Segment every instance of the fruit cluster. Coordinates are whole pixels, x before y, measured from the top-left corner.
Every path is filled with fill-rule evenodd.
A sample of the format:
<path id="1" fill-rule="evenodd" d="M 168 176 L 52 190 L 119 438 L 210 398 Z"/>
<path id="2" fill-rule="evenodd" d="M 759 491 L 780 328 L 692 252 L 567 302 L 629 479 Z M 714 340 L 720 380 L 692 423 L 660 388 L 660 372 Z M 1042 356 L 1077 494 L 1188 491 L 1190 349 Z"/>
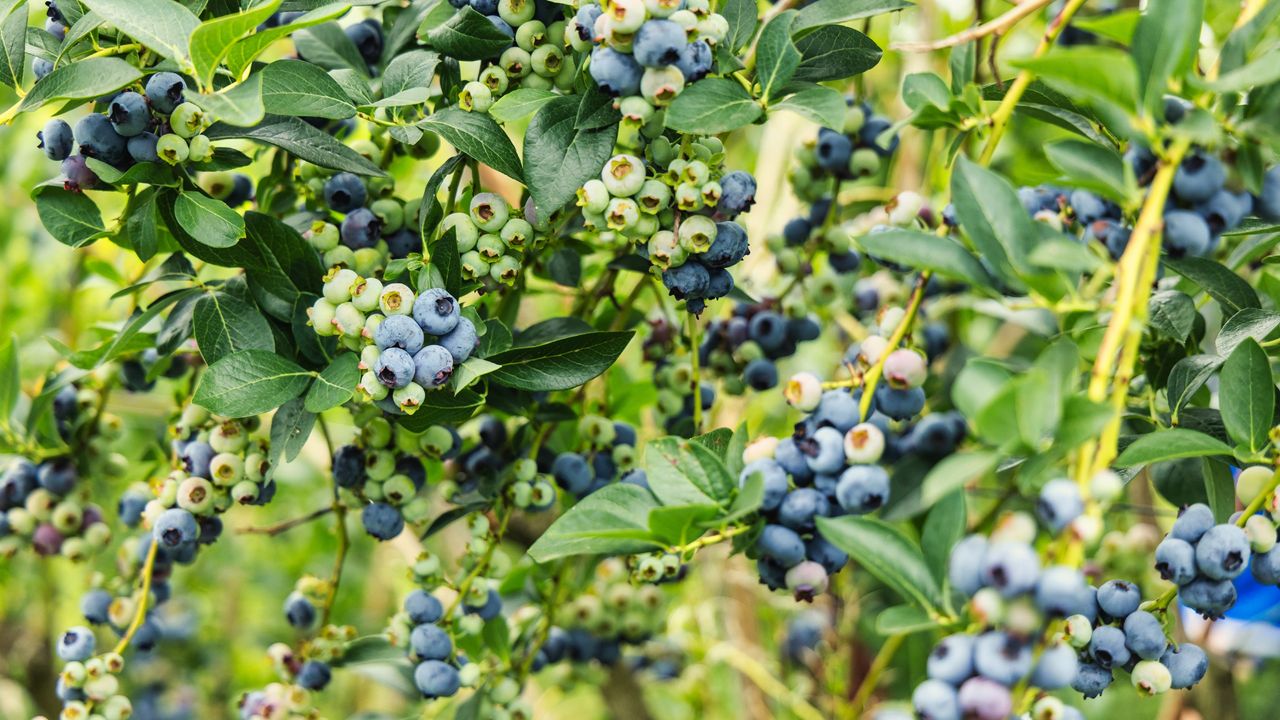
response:
<path id="1" fill-rule="evenodd" d="M 365 371 L 358 388 L 382 409 L 395 414 L 412 414 L 423 404 L 427 391 L 442 387 L 448 382 L 456 366 L 460 365 L 473 353 L 478 341 L 476 327 L 470 319 L 463 316 L 459 302 L 443 288 L 427 288 L 416 294 L 408 285 L 396 282 L 385 285 L 375 277 L 363 277 L 350 268 L 335 265 L 325 277 L 323 295 L 308 310 L 311 325 L 319 336 L 339 336 L 344 347 L 360 354 L 360 369 Z"/>
<path id="2" fill-rule="evenodd" d="M 284 643 L 276 643 L 268 648 L 267 653 L 275 670 L 283 682 L 271 683 L 263 689 L 244 693 L 238 701 L 240 720 L 268 720 L 293 717 L 306 718 L 317 716 L 312 694 L 326 688 L 332 677 L 331 663 L 341 658 L 344 649 L 355 637 L 355 628 L 348 626 L 325 626 L 315 637 L 305 642 L 298 651 Z"/>
<path id="3" fill-rule="evenodd" d="M 574 57 L 567 53 L 566 23 L 563 11 L 555 4 L 531 0 L 450 0 L 450 4 L 461 10 L 467 7 L 485 16 L 494 26 L 511 40 L 511 44 L 488 59 L 475 80 L 466 83 L 460 92 L 458 106 L 467 111 L 485 113 L 498 98 L 519 88 L 571 91 L 578 73 Z"/>
<path id="4" fill-rule="evenodd" d="M 735 304 L 730 318 L 711 320 L 699 349 L 701 364 L 718 372 L 725 382 L 726 393 L 741 394 L 748 387 L 757 391 L 772 389 L 778 382 L 777 361 L 796 355 L 799 343 L 817 339 L 822 331 L 818 321 L 813 315 L 792 315 L 781 308 L 778 302 L 767 299 L 756 303 L 739 302 Z"/>
<path id="5" fill-rule="evenodd" d="M 1242 523 L 1216 523 L 1211 509 L 1205 504 L 1194 504 L 1183 509 L 1167 535 L 1155 549 L 1155 568 L 1162 578 L 1176 584 L 1178 599 L 1182 605 L 1208 618 L 1221 618 L 1236 603 L 1237 591 L 1233 581 L 1249 567 L 1251 557 L 1256 551 L 1253 574 L 1263 582 L 1275 574 L 1273 549 L 1276 545 L 1276 526 L 1270 518 L 1261 514 L 1252 516 Z M 1263 474 L 1270 480 L 1271 470 L 1263 466 L 1242 471 L 1241 476 L 1246 484 L 1253 480 L 1248 475 Z"/>
<path id="6" fill-rule="evenodd" d="M 471 200 L 468 212 L 456 212 L 445 217 L 440 226 L 441 235 L 452 230 L 464 278 L 479 281 L 489 288 L 512 285 L 520 274 L 523 260 L 532 256 L 545 245 L 547 227 L 539 222 L 532 203 L 526 203 L 523 214 L 516 214 L 504 198 L 494 193 L 478 193 Z"/>
<path id="7" fill-rule="evenodd" d="M 426 484 L 427 474 L 425 466 L 413 450 L 403 450 L 397 434 L 393 443 L 393 431 L 389 422 L 381 416 L 368 419 L 356 441 L 337 448 L 332 459 L 333 480 L 336 486 L 356 497 L 364 529 L 371 536 L 381 541 L 391 540 L 402 532 L 407 522 L 415 524 L 423 521 L 430 515 L 427 501 L 418 494 Z"/>
<path id="8" fill-rule="evenodd" d="M 395 186 L 393 182 L 379 178 L 364 179 L 350 172 L 331 173 L 313 165 L 304 164 L 298 172 L 311 193 L 310 208 L 320 215 L 302 235 L 319 252 L 325 267 L 344 266 L 364 276 L 381 276 L 389 260 L 404 258 L 413 253 L 422 253 L 422 242 L 418 229 L 419 200 L 402 201 L 394 196 Z"/>
<path id="9" fill-rule="evenodd" d="M 803 143 L 788 174 L 793 190 L 800 199 L 813 204 L 810 215 L 795 218 L 788 222 L 784 233 L 789 245 L 799 245 L 804 243 L 827 223 L 832 200 L 838 193 L 841 183 L 877 175 L 883 170 L 898 147 L 900 137 L 890 132 L 893 124 L 889 118 L 875 113 L 869 103 L 848 99 L 843 127 L 837 128 L 821 127 L 814 141 Z"/>
<path id="10" fill-rule="evenodd" d="M 692 363 L 682 360 L 673 360 L 664 353 L 658 353 L 657 357 L 649 356 L 654 362 L 654 384 L 658 391 L 658 396 L 654 411 L 664 428 L 671 434 L 688 434 L 692 429 L 695 403 L 700 401 L 702 411 L 709 411 L 716 401 L 716 390 L 708 380 L 699 379 L 695 385 Z M 664 318 L 651 321 L 652 332 L 649 339 L 649 349 L 653 351 L 661 347 L 658 338 L 671 338 L 675 331 L 673 325 Z"/>
<path id="11" fill-rule="evenodd" d="M 129 698 L 120 692 L 119 674 L 124 668 L 124 660 L 117 650 L 96 654 L 97 645 L 92 629 L 82 626 L 72 626 L 61 635 L 55 647 L 57 655 L 63 665 L 58 677 L 57 692 L 62 705 L 60 718 L 69 719 L 99 717 L 105 720 L 125 720 L 133 715 L 133 705 Z"/>
<path id="12" fill-rule="evenodd" d="M 563 451 L 556 455 L 549 470 L 556 483 L 567 492 L 580 499 L 613 482 L 625 482 L 647 487 L 647 480 L 642 469 L 637 468 L 637 436 L 634 427 L 622 422 L 614 422 L 597 415 L 585 415 L 579 420 L 577 437 L 583 446 L 582 451 Z"/>

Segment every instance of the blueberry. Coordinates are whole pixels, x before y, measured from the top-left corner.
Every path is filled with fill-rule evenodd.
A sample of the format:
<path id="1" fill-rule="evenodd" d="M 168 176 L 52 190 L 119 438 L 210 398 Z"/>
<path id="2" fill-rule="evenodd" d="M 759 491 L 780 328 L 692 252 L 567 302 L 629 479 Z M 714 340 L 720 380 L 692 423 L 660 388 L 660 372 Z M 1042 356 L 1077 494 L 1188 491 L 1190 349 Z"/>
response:
<path id="1" fill-rule="evenodd" d="M 1172 527 L 1169 536 L 1194 544 L 1211 528 L 1215 525 L 1215 521 L 1212 510 L 1205 504 L 1197 503 L 1182 510 Z"/>
<path id="2" fill-rule="evenodd" d="M 397 348 L 403 350 L 410 355 L 417 353 L 423 347 L 424 339 L 423 331 L 415 320 L 406 315 L 393 315 L 384 319 L 378 326 L 374 334 L 374 341 L 379 350 L 385 351 L 390 348 Z"/>
<path id="3" fill-rule="evenodd" d="M 118 165 L 128 159 L 127 140 L 117 133 L 110 120 L 104 115 L 92 113 L 82 118 L 76 123 L 73 135 L 80 148 L 80 152 L 83 156 L 94 158 L 112 165 Z"/>
<path id="4" fill-rule="evenodd" d="M 420 589 L 416 589 L 407 596 L 404 604 L 405 610 L 411 621 L 416 624 L 431 623 L 437 622 L 443 615 L 443 607 L 440 601 L 432 595 Z"/>
<path id="5" fill-rule="evenodd" d="M 455 328 L 440 337 L 439 344 L 447 350 L 453 359 L 455 367 L 466 361 L 477 347 L 478 341 L 476 329 L 472 321 L 464 317 L 460 317 Z"/>
<path id="6" fill-rule="evenodd" d="M 589 72 L 601 90 L 613 96 L 630 96 L 639 94 L 643 68 L 631 55 L 625 54 L 606 46 L 602 45 L 593 49 L 590 58 Z"/>
<path id="7" fill-rule="evenodd" d="M 916 716 L 921 720 L 958 720 L 962 717 L 959 702 L 956 691 L 950 684 L 937 680 L 927 680 L 916 687 L 912 695 L 912 703 Z"/>
<path id="8" fill-rule="evenodd" d="M 1031 677 L 1031 685 L 1044 690 L 1054 690 L 1067 687 L 1078 674 L 1078 662 L 1076 650 L 1066 643 L 1056 643 L 1046 648 L 1041 654 L 1037 661 Z"/>
<path id="9" fill-rule="evenodd" d="M 780 525 L 768 524 L 764 529 L 757 540 L 757 547 L 763 557 L 768 558 L 784 568 L 790 568 L 805 560 L 805 549 L 803 541 L 797 533 L 789 528 Z"/>
<path id="10" fill-rule="evenodd" d="M 1127 648 L 1136 656 L 1145 660 L 1157 660 L 1164 654 L 1168 644 L 1160 621 L 1151 613 L 1144 611 L 1134 611 L 1124 618 L 1123 627 Z"/>
<path id="11" fill-rule="evenodd" d="M 808 480 L 813 474 L 808 465 L 806 456 L 799 447 L 795 438 L 787 437 L 780 441 L 774 452 L 774 458 L 785 471 L 799 482 Z"/>
<path id="12" fill-rule="evenodd" d="M 157 150 L 158 136 L 149 132 L 144 132 L 128 139 L 126 146 L 129 155 L 135 162 L 159 162 L 160 158 Z"/>
<path id="13" fill-rule="evenodd" d="M 414 380 L 416 368 L 415 357 L 399 347 L 390 347 L 381 353 L 371 369 L 379 381 L 389 389 L 396 389 L 405 387 Z"/>
<path id="14" fill-rule="evenodd" d="M 1160 662 L 1169 669 L 1172 682 L 1170 686 L 1174 689 L 1185 689 L 1196 685 L 1206 674 L 1208 666 L 1208 659 L 1204 651 L 1197 645 L 1190 643 L 1183 643 L 1178 648 L 1169 647 L 1160 658 Z"/>
<path id="15" fill-rule="evenodd" d="M 357 48 L 362 58 L 371 65 L 377 63 L 382 53 L 383 47 L 383 34 L 381 26 L 376 20 L 367 19 L 359 23 L 346 27 L 344 32 Z"/>
<path id="16" fill-rule="evenodd" d="M 838 504 L 847 512 L 855 514 L 865 514 L 880 508 L 888 501 L 890 494 L 889 474 L 879 465 L 853 465 L 843 472 L 836 487 L 835 494 Z"/>
<path id="17" fill-rule="evenodd" d="M 1224 189 L 1217 192 L 1211 198 L 1195 206 L 1195 212 L 1203 218 L 1211 234 L 1215 236 L 1235 228 L 1248 213 L 1252 202 L 1251 197 L 1245 193 L 1238 195 Z"/>
<path id="18" fill-rule="evenodd" d="M 367 190 L 362 180 L 352 173 L 342 172 L 334 175 L 325 182 L 323 192 L 325 201 L 329 208 L 338 213 L 347 213 L 364 206 L 367 199 Z"/>
<path id="19" fill-rule="evenodd" d="M 408 228 L 402 228 L 386 238 L 389 254 L 392 259 L 402 259 L 413 253 L 422 251 L 422 241 L 418 233 Z"/>
<path id="20" fill-rule="evenodd" d="M 1036 513 L 1040 518 L 1054 533 L 1058 533 L 1083 513 L 1084 505 L 1078 486 L 1075 482 L 1065 479 L 1055 479 L 1045 484 L 1041 490 L 1036 505 Z"/>
<path id="21" fill-rule="evenodd" d="M 595 475 L 591 466 L 581 454 L 570 452 L 565 452 L 558 455 L 553 462 L 552 474 L 558 484 L 568 492 L 580 496 L 586 493 L 595 479 Z"/>
<path id="22" fill-rule="evenodd" d="M 1086 190 L 1078 189 L 1071 192 L 1069 203 L 1077 219 L 1083 224 L 1087 224 L 1111 215 L 1111 210 L 1103 199 Z"/>
<path id="23" fill-rule="evenodd" d="M 331 671 L 329 665 L 321 661 L 311 660 L 304 663 L 297 674 L 296 683 L 301 687 L 308 690 L 318 691 L 327 686 L 331 679 Z"/>
<path id="24" fill-rule="evenodd" d="M 39 486 L 58 496 L 66 495 L 73 489 L 77 481 L 78 477 L 74 463 L 67 457 L 59 457 L 41 463 L 36 469 L 36 479 Z"/>
<path id="25" fill-rule="evenodd" d="M 458 302 L 449 292 L 441 288 L 431 288 L 420 293 L 414 304 L 413 317 L 426 333 L 437 335 L 445 335 L 454 329 L 458 324 L 461 316 Z"/>
<path id="26" fill-rule="evenodd" d="M 412 631 L 410 637 L 410 650 L 421 660 L 446 660 L 453 651 L 453 644 L 448 632 L 433 624 L 425 623 L 416 626 Z"/>
<path id="27" fill-rule="evenodd" d="M 710 283 L 710 276 L 706 267 L 696 262 L 687 262 L 682 265 L 665 270 L 662 274 L 662 280 L 669 293 L 678 300 L 699 299 L 703 297 Z"/>
<path id="28" fill-rule="evenodd" d="M 1110 669 L 1125 666 L 1130 660 L 1130 651 L 1125 642 L 1125 633 L 1118 628 L 1111 626 L 1102 626 L 1094 629 L 1088 648 L 1089 654 L 1098 665 L 1105 669 Z"/>
<path id="29" fill-rule="evenodd" d="M 338 448 L 334 455 L 332 462 L 332 470 L 335 483 L 340 487 L 347 488 L 355 488 L 363 485 L 366 479 L 365 454 L 363 449 L 355 445 L 345 445 Z"/>
<path id="30" fill-rule="evenodd" d="M 1220 618 L 1234 605 L 1237 598 L 1237 592 L 1233 583 L 1228 580 L 1217 580 L 1201 577 L 1179 588 L 1179 599 L 1182 604 L 1208 618 Z"/>
<path id="31" fill-rule="evenodd" d="M 193 514 L 181 508 L 171 508 L 166 510 L 156 519 L 153 529 L 153 537 L 165 547 L 173 548 L 194 542 L 198 535 L 198 525 Z"/>
<path id="32" fill-rule="evenodd" d="M 1173 191 L 1179 200 L 1188 203 L 1197 203 L 1207 200 L 1221 189 L 1225 181 L 1225 171 L 1221 163 L 1216 157 L 1197 151 L 1185 157 L 1175 174 L 1173 182 Z"/>
<path id="33" fill-rule="evenodd" d="M 820 128 L 815 151 L 818 165 L 828 171 L 833 172 L 839 172 L 847 168 L 853 149 L 853 142 L 844 134 L 828 128 Z"/>
<path id="34" fill-rule="evenodd" d="M 1111 580 L 1100 586 L 1097 592 L 1097 601 L 1099 608 L 1108 616 L 1115 619 L 1125 618 L 1137 611 L 1142 599 L 1141 592 L 1137 585 L 1124 580 Z"/>
<path id="35" fill-rule="evenodd" d="M 1265 585 L 1280 585 L 1280 543 L 1271 548 L 1268 552 L 1260 554 L 1256 553 L 1252 556 L 1251 571 L 1255 581 Z"/>
<path id="36" fill-rule="evenodd" d="M 360 207 L 347 214 L 341 223 L 340 232 L 342 244 L 353 250 L 374 247 L 380 238 L 382 227 L 382 222 L 372 211 L 366 208 Z"/>
<path id="37" fill-rule="evenodd" d="M 807 461 L 810 470 L 815 473 L 834 473 L 840 470 L 845 464 L 845 457 L 843 445 L 843 434 L 839 429 L 831 427 L 821 427 L 813 433 L 806 443 L 805 449 L 808 456 Z"/>
<path id="38" fill-rule="evenodd" d="M 859 401 L 857 396 L 844 389 L 832 389 L 824 392 L 812 416 L 815 421 L 821 424 L 829 424 L 843 434 L 858 424 L 860 417 Z"/>
<path id="39" fill-rule="evenodd" d="M 806 559 L 821 565 L 828 574 L 834 574 L 844 567 L 848 561 L 848 554 L 832 544 L 819 534 L 815 534 L 811 539 L 805 542 L 805 551 Z"/>
<path id="40" fill-rule="evenodd" d="M 822 493 L 812 488 L 798 488 L 786 494 L 778 508 L 778 519 L 781 524 L 803 533 L 811 532 L 815 526 L 815 518 L 829 516 L 831 512 L 827 497 Z"/>
<path id="41" fill-rule="evenodd" d="M 956 687 L 974 674 L 973 658 L 975 645 L 975 637 L 966 633 L 945 637 L 933 648 L 928 657 L 925 670 L 930 679 L 942 681 Z"/>
<path id="42" fill-rule="evenodd" d="M 1072 688 L 1079 692 L 1086 698 L 1096 698 L 1111 685 L 1113 678 L 1111 670 L 1096 664 L 1082 661 L 1079 666 L 1077 674 L 1071 684 Z"/>
<path id="43" fill-rule="evenodd" d="M 790 220 L 784 225 L 783 232 L 783 239 L 788 246 L 796 246 L 803 245 L 809 238 L 813 230 L 813 226 L 807 218 L 801 217 L 797 217 Z"/>
<path id="44" fill-rule="evenodd" d="M 1177 258 L 1203 255 L 1209 248 L 1211 237 L 1208 225 L 1202 217 L 1194 212 L 1181 210 L 1168 210 L 1163 217 L 1165 222 L 1163 245 L 1166 252 L 1172 257 Z"/>
<path id="45" fill-rule="evenodd" d="M 745 229 L 736 222 L 728 221 L 716 222 L 717 233 L 715 239 L 708 250 L 699 257 L 700 261 L 709 268 L 727 268 L 737 264 L 749 253 L 749 244 Z"/>
<path id="46" fill-rule="evenodd" d="M 681 49 L 680 56 L 675 65 L 680 71 L 686 83 L 693 83 L 703 78 L 711 71 L 714 61 L 712 48 L 705 40 L 699 39 L 686 45 Z"/>
<path id="47" fill-rule="evenodd" d="M 777 461 L 771 458 L 764 458 L 752 462 L 744 467 L 739 476 L 739 487 L 745 486 L 746 482 L 756 473 L 760 473 L 763 483 L 764 491 L 761 509 L 767 513 L 778 508 L 788 490 L 788 482 L 787 473 Z"/>
<path id="48" fill-rule="evenodd" d="M 893 124 L 887 119 L 876 115 L 867 119 L 859 132 L 859 140 L 861 144 L 871 148 L 882 157 L 886 157 L 894 153 L 899 143 L 900 138 L 896 133 L 882 142 L 880 136 L 890 129 Z"/>
<path id="49" fill-rule="evenodd" d="M 427 345 L 417 352 L 413 357 L 415 381 L 424 388 L 430 389 L 442 386 L 447 383 L 453 372 L 454 368 L 453 358 L 449 351 L 440 345 Z"/>
<path id="50" fill-rule="evenodd" d="M 236 208 L 254 198 L 254 187 L 252 179 L 248 176 L 242 173 L 238 173 L 233 176 L 232 189 L 224 201 L 230 207 Z M 132 154 L 132 139 L 130 142 L 130 150 Z"/>
<path id="51" fill-rule="evenodd" d="M 463 607 L 466 613 L 476 615 L 482 620 L 487 621 L 496 617 L 501 613 L 502 605 L 500 596 L 496 590 L 489 588 L 484 604 L 478 606 L 464 603 Z"/>
<path id="52" fill-rule="evenodd" d="M 150 123 L 151 117 L 146 99 L 138 93 L 131 91 L 119 93 L 111 102 L 108 111 L 108 116 L 117 133 L 124 137 L 134 137 L 145 131 Z"/>
<path id="53" fill-rule="evenodd" d="M 926 397 L 923 388 L 898 389 L 882 384 L 877 387 L 875 393 L 875 406 L 879 412 L 883 413 L 893 420 L 907 420 L 920 413 L 923 409 Z"/>
<path id="54" fill-rule="evenodd" d="M 317 618 L 316 608 L 312 602 L 299 592 L 293 592 L 286 598 L 284 606 L 284 614 L 290 626 L 300 630 L 310 628 Z"/>
<path id="55" fill-rule="evenodd" d="M 54 69 L 53 62 L 43 58 L 37 57 L 33 59 L 32 67 L 36 82 L 38 82 L 51 73 Z"/>
<path id="56" fill-rule="evenodd" d="M 635 60 L 645 67 L 664 67 L 679 63 L 683 49 L 688 43 L 684 27 L 674 21 L 662 19 L 652 19 L 645 22 L 635 34 L 633 41 L 633 53 Z"/>
<path id="57" fill-rule="evenodd" d="M 597 20 L 603 13 L 603 9 L 598 3 L 591 3 L 580 6 L 570 24 L 570 28 L 578 34 L 578 38 L 583 41 L 591 41 L 594 37 L 594 27 Z"/>
<path id="58" fill-rule="evenodd" d="M 1280 164 L 1268 170 L 1264 175 L 1261 190 L 1255 199 L 1253 206 L 1258 217 L 1273 222 L 1280 222 Z"/>
<path id="59" fill-rule="evenodd" d="M 71 191 L 80 191 L 91 188 L 97 185 L 99 178 L 93 171 L 89 169 L 83 155 L 73 155 L 63 160 L 60 167 L 60 171 L 64 177 L 64 189 Z"/>
<path id="60" fill-rule="evenodd" d="M 39 141 L 39 148 L 44 150 L 46 156 L 51 160 L 60 161 L 70 156 L 74 142 L 74 136 L 70 125 L 62 119 L 57 118 L 49 120 L 42 130 L 36 134 Z"/>
<path id="61" fill-rule="evenodd" d="M 756 358 L 749 362 L 744 369 L 743 380 L 753 389 L 759 391 L 770 390 L 778 385 L 778 372 L 776 364 L 772 360 L 765 358 Z"/>
<path id="62" fill-rule="evenodd" d="M 91 589 L 81 598 L 80 607 L 82 614 L 88 622 L 95 625 L 104 624 L 109 621 L 109 609 L 114 597 L 108 592 L 101 589 Z"/>
<path id="63" fill-rule="evenodd" d="M 721 196 L 715 210 L 722 215 L 733 216 L 748 211 L 754 203 L 757 184 L 753 176 L 745 171 L 738 170 L 727 173 L 720 180 L 721 190 Z M 724 231 L 724 223 L 718 223 L 717 242 Z M 687 74 L 686 81 L 692 82 Z M 742 237 L 745 243 L 745 231 Z"/>
<path id="64" fill-rule="evenodd" d="M 1010 541 L 1002 541 L 991 544 L 984 555 L 981 572 L 984 584 L 998 590 L 1006 597 L 1013 597 L 1030 591 L 1035 587 L 1040 573 L 1040 564 L 1038 555 L 1032 547 L 1025 543 Z"/>
<path id="65" fill-rule="evenodd" d="M 1083 575 L 1077 570 L 1067 566 L 1052 566 L 1044 569 L 1037 581 L 1035 591 L 1035 599 L 1039 608 L 1048 615 L 1055 617 L 1066 617 L 1076 614 L 1087 614 L 1088 606 L 1093 601 L 1093 594 L 1088 590 Z"/>
<path id="66" fill-rule="evenodd" d="M 956 544 L 950 554 L 948 576 L 951 586 L 966 596 L 971 596 L 983 586 L 982 568 L 984 559 L 988 546 L 988 540 L 982 535 L 969 535 Z"/>
<path id="67" fill-rule="evenodd" d="M 1232 524 L 1221 524 L 1213 527 L 1202 536 L 1196 545 L 1196 566 L 1202 574 L 1214 580 L 1228 580 L 1236 578 L 1245 570 L 1251 552 L 1248 537 L 1242 529 Z"/>
<path id="68" fill-rule="evenodd" d="M 154 109 L 161 113 L 170 113 L 183 101 L 186 88 L 184 78 L 172 72 L 161 72 L 152 75 L 148 78 L 145 89 L 146 96 Z"/>
<path id="69" fill-rule="evenodd" d="M 56 650 L 58 657 L 65 662 L 84 662 L 94 655 L 96 643 L 95 637 L 91 629 L 81 626 L 75 626 L 68 629 L 61 637 L 57 645 Z"/>
<path id="70" fill-rule="evenodd" d="M 368 534 L 379 540 L 385 541 L 393 539 L 401 533 L 404 528 L 404 521 L 399 511 L 390 505 L 382 502 L 375 502 L 364 506 L 361 515 L 363 526 Z"/>
<path id="71" fill-rule="evenodd" d="M 1002 632 L 985 632 L 976 639 L 974 647 L 974 668 L 979 675 L 1004 685 L 1012 686 L 1029 674 L 1032 668 L 1033 654 L 1031 645 L 1024 641 Z"/>

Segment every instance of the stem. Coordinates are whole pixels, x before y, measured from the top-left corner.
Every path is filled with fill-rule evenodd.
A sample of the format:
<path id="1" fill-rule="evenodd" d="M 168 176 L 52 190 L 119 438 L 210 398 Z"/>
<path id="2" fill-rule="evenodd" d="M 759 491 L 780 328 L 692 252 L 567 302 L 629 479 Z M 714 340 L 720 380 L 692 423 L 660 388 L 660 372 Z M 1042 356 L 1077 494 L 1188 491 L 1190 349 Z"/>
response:
<path id="1" fill-rule="evenodd" d="M 729 540 L 750 530 L 752 526 L 748 524 L 734 527 L 718 531 L 710 535 L 707 535 L 680 546 L 674 546 L 669 549 L 671 553 L 684 555 L 695 552 L 700 549 Z"/>
<path id="2" fill-rule="evenodd" d="M 142 584 L 139 602 L 133 618 L 128 628 L 113 649 L 115 654 L 122 654 L 133 638 L 143 622 L 148 608 L 151 584 L 155 561 L 157 554 L 159 541 L 153 537 L 142 570 Z"/>
<path id="3" fill-rule="evenodd" d="M 889 354 L 895 350 L 909 332 L 916 318 L 923 299 L 924 290 L 932 274 L 929 270 L 921 273 L 918 277 L 909 300 L 905 315 L 889 339 L 887 345 L 875 364 L 868 370 L 863 379 L 863 392 L 860 402 L 860 420 L 865 421 L 868 416 L 878 382 L 883 372 L 883 368 Z"/>
<path id="4" fill-rule="evenodd" d="M 862 717 L 865 709 L 878 684 L 879 679 L 892 660 L 894 656 L 903 643 L 906 635 L 896 635 L 888 637 L 882 645 L 851 703 L 851 711 L 847 717 L 858 718 Z"/>
<path id="5" fill-rule="evenodd" d="M 457 595 L 446 610 L 443 617 L 452 619 L 456 610 L 463 602 L 467 593 L 476 580 L 488 567 L 497 548 L 500 543 L 509 522 L 514 513 L 509 509 L 503 509 L 498 527 L 481 558 L 463 580 L 456 589 Z"/>
<path id="6" fill-rule="evenodd" d="M 694 399 L 693 408 L 693 415 L 694 435 L 699 435 L 702 424 L 702 399 L 701 382 L 700 351 L 698 341 L 698 322 L 697 317 L 690 313 L 688 317 L 688 323 L 690 342 L 690 348 L 692 364 L 692 378 Z"/>
<path id="7" fill-rule="evenodd" d="M 1022 19 L 1034 13 L 1049 4 L 1052 0 L 1024 0 L 1000 16 L 988 22 L 968 28 L 960 32 L 939 40 L 924 42 L 895 43 L 890 49 L 907 52 L 923 52 L 953 47 L 988 36 L 1004 34 Z"/>
<path id="8" fill-rule="evenodd" d="M 335 511 L 338 506 L 336 504 L 317 509 L 305 515 L 268 526 L 260 527 L 243 527 L 236 531 L 241 534 L 261 534 L 271 536 L 276 536 L 296 527 L 319 518 L 331 512 Z"/>
<path id="9" fill-rule="evenodd" d="M 330 582 L 328 592 L 323 605 L 321 626 L 328 625 L 333 606 L 336 599 L 341 580 L 346 557 L 349 547 L 349 539 L 345 521 L 346 507 L 335 503 L 335 528 L 338 538 L 338 549 L 335 557 L 334 568 Z"/>

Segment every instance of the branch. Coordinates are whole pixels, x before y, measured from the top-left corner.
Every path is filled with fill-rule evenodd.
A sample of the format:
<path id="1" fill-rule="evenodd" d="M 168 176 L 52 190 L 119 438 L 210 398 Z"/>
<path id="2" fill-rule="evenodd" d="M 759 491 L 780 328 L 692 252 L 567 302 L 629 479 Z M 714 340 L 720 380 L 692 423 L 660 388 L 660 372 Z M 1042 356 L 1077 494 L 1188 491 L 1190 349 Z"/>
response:
<path id="1" fill-rule="evenodd" d="M 934 41 L 897 43 L 892 45 L 890 49 L 907 52 L 925 52 L 953 47 L 991 35 L 999 35 L 1006 32 L 1019 21 L 1049 4 L 1052 0 L 1028 0 L 1019 3 L 999 17 L 980 25 L 973 26 L 951 36 Z"/>

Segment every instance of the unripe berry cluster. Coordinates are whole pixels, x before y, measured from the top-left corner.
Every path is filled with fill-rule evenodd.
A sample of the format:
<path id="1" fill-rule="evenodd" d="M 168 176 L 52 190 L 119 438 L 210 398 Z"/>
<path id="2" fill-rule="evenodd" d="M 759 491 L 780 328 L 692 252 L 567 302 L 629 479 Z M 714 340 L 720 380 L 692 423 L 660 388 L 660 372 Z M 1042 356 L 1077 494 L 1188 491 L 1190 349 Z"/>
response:
<path id="1" fill-rule="evenodd" d="M 813 231 L 825 224 L 832 197 L 838 190 L 841 182 L 874 176 L 881 172 L 898 147 L 899 139 L 896 134 L 887 134 L 893 123 L 889 118 L 874 113 L 869 103 L 848 99 L 844 125 L 838 128 L 820 128 L 816 139 L 801 145 L 788 177 L 797 196 L 814 205 L 814 214 L 792 220 L 788 225 L 787 237 L 791 244 L 804 244 Z"/>
<path id="2" fill-rule="evenodd" d="M 275 643 L 268 648 L 267 654 L 282 682 L 272 683 L 262 689 L 245 693 L 240 697 L 238 705 L 240 720 L 274 720 L 278 718 L 310 718 L 319 715 L 313 704 L 313 694 L 326 688 L 332 677 L 331 663 L 342 658 L 344 650 L 356 637 L 355 627 L 327 625 L 316 635 L 303 643 L 297 651 L 285 643 Z"/>
<path id="3" fill-rule="evenodd" d="M 60 636 L 55 648 L 59 659 L 64 663 L 58 676 L 57 693 L 62 706 L 59 720 L 85 720 L 100 718 L 104 720 L 125 720 L 133 715 L 133 704 L 127 696 L 121 693 L 119 674 L 124 669 L 124 659 L 120 654 L 113 651 L 96 654 L 96 639 L 91 628 L 74 625 Z"/>
<path id="4" fill-rule="evenodd" d="M 440 225 L 440 234 L 453 230 L 464 278 L 481 282 L 489 289 L 512 285 L 520 274 L 523 263 L 546 244 L 548 226 L 539 220 L 532 201 L 525 203 L 523 213 L 517 213 L 503 197 L 494 193 L 479 193 L 471 199 L 468 212 L 457 212 L 446 216 Z"/>
<path id="5" fill-rule="evenodd" d="M 365 531 L 371 536 L 381 541 L 391 540 L 402 532 L 406 523 L 419 524 L 430 518 L 430 506 L 420 493 L 427 483 L 427 468 L 419 457 L 414 438 L 407 432 L 395 430 L 385 418 L 378 416 L 367 419 L 359 436 L 353 443 L 337 447 L 332 460 L 333 481 L 337 487 L 355 496 Z"/>
<path id="6" fill-rule="evenodd" d="M 303 233 L 304 238 L 321 254 L 324 267 L 343 266 L 365 276 L 380 276 L 390 260 L 406 258 L 412 253 L 421 253 L 423 248 L 418 226 L 421 199 L 404 201 L 394 196 L 395 181 L 384 178 L 362 178 L 350 172 L 333 173 L 312 164 L 302 164 L 298 173 L 309 192 L 308 207 L 319 215 Z M 369 142 L 364 149 L 371 154 L 377 151 Z"/>
<path id="7" fill-rule="evenodd" d="M 461 10 L 467 7 L 483 15 L 511 41 L 509 45 L 485 60 L 476 79 L 465 84 L 459 93 L 458 106 L 467 111 L 485 113 L 501 96 L 522 88 L 571 92 L 578 74 L 575 58 L 569 51 L 564 10 L 557 5 L 533 0 L 448 0 L 452 6 Z"/>

